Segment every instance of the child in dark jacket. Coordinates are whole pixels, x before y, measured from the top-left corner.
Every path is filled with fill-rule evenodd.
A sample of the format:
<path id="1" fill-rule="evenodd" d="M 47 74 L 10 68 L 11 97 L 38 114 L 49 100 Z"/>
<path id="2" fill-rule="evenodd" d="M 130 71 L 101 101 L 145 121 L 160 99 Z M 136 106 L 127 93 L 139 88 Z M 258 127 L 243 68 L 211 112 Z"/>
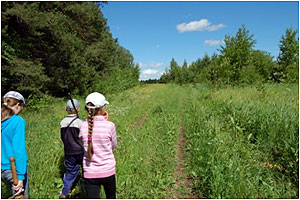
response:
<path id="1" fill-rule="evenodd" d="M 80 167 L 82 164 L 84 150 L 82 145 L 79 140 L 79 136 L 82 120 L 78 118 L 76 114 L 76 110 L 79 111 L 79 101 L 73 99 L 74 104 L 75 108 L 73 106 L 71 100 L 68 100 L 66 107 L 66 112 L 67 110 L 68 114 L 60 123 L 61 131 L 61 138 L 63 142 L 64 146 L 65 160 L 65 165 L 66 171 L 63 179 L 64 185 L 61 192 L 60 197 L 62 199 L 67 198 L 71 188 L 79 173 Z"/>

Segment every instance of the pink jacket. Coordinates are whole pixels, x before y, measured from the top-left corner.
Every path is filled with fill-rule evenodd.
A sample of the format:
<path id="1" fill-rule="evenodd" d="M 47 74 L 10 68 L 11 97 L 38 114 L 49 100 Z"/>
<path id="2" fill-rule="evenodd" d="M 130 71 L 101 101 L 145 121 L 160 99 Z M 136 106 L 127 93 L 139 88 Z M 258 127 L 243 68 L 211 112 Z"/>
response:
<path id="1" fill-rule="evenodd" d="M 93 149 L 93 155 L 91 160 L 89 160 L 87 152 L 88 146 L 88 122 L 87 120 L 83 122 L 81 128 L 79 136 L 80 140 L 83 145 L 84 149 L 83 167 L 84 173 L 84 178 L 103 178 L 111 176 L 116 173 L 115 166 L 116 164 L 113 152 L 112 150 L 117 146 L 117 141 L 115 125 L 114 123 L 109 121 L 105 120 L 103 116 L 94 116 L 94 124 L 92 137 Z"/>

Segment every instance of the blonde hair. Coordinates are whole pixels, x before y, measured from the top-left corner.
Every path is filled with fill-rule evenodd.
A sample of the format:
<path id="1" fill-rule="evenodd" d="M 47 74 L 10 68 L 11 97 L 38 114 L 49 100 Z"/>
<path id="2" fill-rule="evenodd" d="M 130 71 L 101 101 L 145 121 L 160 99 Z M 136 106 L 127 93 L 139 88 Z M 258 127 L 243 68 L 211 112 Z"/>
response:
<path id="1" fill-rule="evenodd" d="M 3 121 L 9 118 L 13 115 L 15 114 L 13 110 L 10 108 L 12 107 L 19 103 L 21 105 L 19 106 L 24 106 L 24 103 L 21 101 L 11 97 L 4 97 L 6 98 L 2 98 L 1 107 L 1 121 Z"/>

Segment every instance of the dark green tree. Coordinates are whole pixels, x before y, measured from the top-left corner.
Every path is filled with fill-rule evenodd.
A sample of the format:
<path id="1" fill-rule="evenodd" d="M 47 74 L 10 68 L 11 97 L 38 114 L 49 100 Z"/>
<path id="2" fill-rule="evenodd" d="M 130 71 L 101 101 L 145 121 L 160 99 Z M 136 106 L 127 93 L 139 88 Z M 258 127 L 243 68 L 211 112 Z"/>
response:
<path id="1" fill-rule="evenodd" d="M 186 60 L 184 60 L 184 62 L 181 68 L 181 73 L 179 74 L 180 76 L 180 84 L 186 84 L 190 82 L 191 82 L 191 75 L 190 71 L 188 67 L 188 64 Z"/>
<path id="2" fill-rule="evenodd" d="M 48 92 L 53 95 L 58 96 L 65 96 L 67 92 L 74 92 L 80 94 L 84 94 L 93 88 L 95 84 L 100 84 L 105 74 L 109 74 L 117 68 L 125 68 L 132 73 L 133 82 L 138 82 L 138 74 L 139 72 L 133 62 L 133 56 L 129 53 L 122 50 L 122 57 L 118 56 L 121 48 L 110 32 L 105 19 L 100 9 L 104 3 L 84 2 L 3 2 L 1 7 L 2 41 L 1 47 L 2 75 L 2 91 L 13 90 L 18 90 L 27 96 L 33 93 L 41 93 Z M 120 84 L 114 87 L 122 87 Z"/>
<path id="3" fill-rule="evenodd" d="M 262 81 L 267 81 L 272 80 L 272 72 L 275 66 L 275 61 L 273 61 L 273 57 L 268 53 L 264 51 L 258 50 L 254 50 L 251 55 L 251 65 L 255 67 L 257 69 L 255 70 L 249 70 L 255 72 L 256 71 L 260 74 L 263 79 Z"/>
<path id="4" fill-rule="evenodd" d="M 278 58 L 278 62 L 280 65 L 287 66 L 292 64 L 296 64 L 299 60 L 299 38 L 297 38 L 297 35 L 298 31 L 291 28 L 287 28 L 289 29 L 286 29 L 285 37 L 284 35 L 281 37 L 280 44 L 279 43 L 280 50 Z"/>
<path id="5" fill-rule="evenodd" d="M 170 63 L 170 68 L 169 72 L 170 76 L 170 81 L 178 82 L 180 74 L 180 70 L 179 72 L 180 68 L 179 65 L 177 63 L 173 57 Z"/>
<path id="6" fill-rule="evenodd" d="M 196 83 L 207 82 L 209 74 L 208 69 L 210 66 L 212 60 L 211 59 L 210 57 L 206 52 L 204 56 L 201 60 L 201 58 L 198 59 L 190 65 L 189 69 L 190 73 L 189 74 L 190 78 L 190 82 Z"/>
<path id="7" fill-rule="evenodd" d="M 242 25 L 242 27 L 238 29 L 238 31 L 235 36 L 230 37 L 229 35 L 226 35 L 224 40 L 225 44 L 225 46 L 221 46 L 220 53 L 221 51 L 221 59 L 225 62 L 223 66 L 229 67 L 230 74 L 229 79 L 228 81 L 233 84 L 238 84 L 240 79 L 240 73 L 243 67 L 247 67 L 250 63 L 251 59 L 251 52 L 253 51 L 253 47 L 256 42 L 257 41 L 253 39 L 254 35 L 250 35 L 250 31 L 246 29 L 245 25 Z M 225 60 L 223 59 L 226 58 Z"/>
<path id="8" fill-rule="evenodd" d="M 278 58 L 278 62 L 279 66 L 278 70 L 274 72 L 278 74 L 279 75 L 276 80 L 278 82 L 282 81 L 286 79 L 291 82 L 298 82 L 299 76 L 299 38 L 297 38 L 297 36 L 298 30 L 294 30 L 291 28 L 287 28 L 286 31 L 285 35 L 282 36 L 280 42 L 279 46 L 280 50 Z"/>

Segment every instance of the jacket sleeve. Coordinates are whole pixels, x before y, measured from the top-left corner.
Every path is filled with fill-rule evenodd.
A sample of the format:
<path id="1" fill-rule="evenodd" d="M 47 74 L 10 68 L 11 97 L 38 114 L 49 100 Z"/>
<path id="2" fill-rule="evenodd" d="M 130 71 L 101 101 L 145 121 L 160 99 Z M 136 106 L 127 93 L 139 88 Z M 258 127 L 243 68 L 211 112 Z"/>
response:
<path id="1" fill-rule="evenodd" d="M 18 118 L 20 119 L 16 120 L 16 126 L 13 135 L 12 141 L 13 151 L 13 156 L 14 154 L 16 168 L 18 180 L 24 180 L 27 169 L 27 160 L 28 160 L 26 148 L 25 139 L 25 134 L 26 124 L 24 119 L 22 118 Z"/>
<path id="2" fill-rule="evenodd" d="M 115 125 L 116 124 L 112 123 L 111 130 L 111 135 L 112 149 L 113 149 L 117 147 L 117 138 Z"/>

